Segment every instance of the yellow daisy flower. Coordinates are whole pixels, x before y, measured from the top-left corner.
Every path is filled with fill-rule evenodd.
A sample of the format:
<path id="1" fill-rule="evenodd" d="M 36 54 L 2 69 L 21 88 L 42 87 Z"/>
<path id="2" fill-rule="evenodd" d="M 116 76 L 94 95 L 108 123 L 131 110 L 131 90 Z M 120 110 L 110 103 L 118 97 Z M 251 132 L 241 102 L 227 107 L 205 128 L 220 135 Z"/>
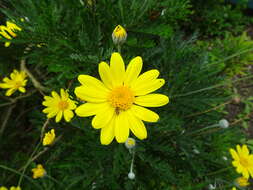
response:
<path id="1" fill-rule="evenodd" d="M 7 96 L 11 96 L 16 90 L 18 90 L 23 93 L 27 92 L 26 91 L 25 87 L 27 82 L 26 78 L 27 76 L 25 72 L 23 71 L 19 71 L 15 70 L 10 74 L 10 78 L 7 77 L 3 78 L 3 83 L 0 83 L 0 88 L 6 89 L 10 89 L 8 90 L 7 90 L 5 95 Z"/>
<path id="2" fill-rule="evenodd" d="M 1 185 L 0 190 L 7 190 L 9 189 L 3 186 L 2 187 Z"/>
<path id="3" fill-rule="evenodd" d="M 245 187 L 249 185 L 248 179 L 243 177 L 240 177 L 236 179 L 236 183 L 241 187 Z"/>
<path id="4" fill-rule="evenodd" d="M 61 89 L 60 92 L 60 97 L 57 92 L 53 91 L 52 92 L 52 97 L 50 96 L 45 96 L 44 99 L 46 100 L 41 103 L 48 108 L 43 109 L 43 113 L 47 113 L 47 117 L 50 118 L 56 116 L 55 121 L 58 122 L 62 119 L 62 116 L 64 116 L 65 121 L 68 122 L 73 118 L 74 114 L 72 110 L 74 110 L 76 107 L 76 102 L 70 99 L 68 92 L 63 89 Z"/>
<path id="5" fill-rule="evenodd" d="M 31 170 L 33 173 L 33 178 L 35 179 L 43 177 L 46 175 L 46 171 L 41 164 L 38 164 L 36 168 L 34 168 Z"/>
<path id="6" fill-rule="evenodd" d="M 124 43 L 127 37 L 127 33 L 125 29 L 120 25 L 117 25 L 112 34 L 112 38 L 115 45 Z"/>
<path id="7" fill-rule="evenodd" d="M 101 129 L 100 138 L 101 143 L 105 145 L 110 144 L 115 136 L 118 143 L 124 143 L 127 139 L 129 135 L 130 129 L 136 137 L 140 139 L 145 139 L 147 136 L 147 132 L 143 121 L 152 122 L 157 122 L 159 118 L 158 114 L 144 107 L 159 107 L 165 105 L 169 102 L 169 98 L 167 96 L 160 94 L 150 93 L 160 88 L 166 82 L 162 79 L 157 79 L 159 72 L 158 70 L 151 70 L 144 73 L 139 76 L 142 68 L 142 58 L 138 56 L 131 60 L 125 71 L 125 65 L 121 56 L 119 53 L 113 53 L 110 62 L 110 66 L 104 62 L 99 63 L 99 72 L 102 82 L 92 76 L 86 75 L 79 75 L 78 79 L 81 84 L 81 86 L 75 88 L 75 93 L 78 98 L 88 102 L 76 108 L 76 114 L 81 117 L 95 116 L 92 121 L 92 126 L 96 129 Z"/>
<path id="8" fill-rule="evenodd" d="M 20 190 L 22 189 L 18 186 L 16 187 L 12 186 L 11 188 L 10 186 L 10 190 Z"/>
<path id="9" fill-rule="evenodd" d="M 240 145 L 238 145 L 236 146 L 237 152 L 233 149 L 231 147 L 230 152 L 234 160 L 232 163 L 233 166 L 236 167 L 236 171 L 240 174 L 242 174 L 244 178 L 248 179 L 250 175 L 252 178 L 253 176 L 253 155 L 248 153 L 250 152 L 249 151 L 246 145 L 243 145 L 241 148 Z"/>
<path id="10" fill-rule="evenodd" d="M 17 36 L 15 32 L 17 31 L 21 31 L 22 29 L 15 24 L 15 23 L 8 21 L 6 22 L 6 26 L 2 25 L 0 27 L 0 36 L 4 37 L 5 39 L 10 40 L 15 37 Z M 11 43 L 10 41 L 6 42 L 5 43 L 5 47 L 9 47 Z"/>
<path id="11" fill-rule="evenodd" d="M 43 140 L 43 146 L 51 145 L 54 141 L 55 139 L 55 130 L 53 129 L 50 130 L 52 131 L 47 132 L 44 137 Z"/>

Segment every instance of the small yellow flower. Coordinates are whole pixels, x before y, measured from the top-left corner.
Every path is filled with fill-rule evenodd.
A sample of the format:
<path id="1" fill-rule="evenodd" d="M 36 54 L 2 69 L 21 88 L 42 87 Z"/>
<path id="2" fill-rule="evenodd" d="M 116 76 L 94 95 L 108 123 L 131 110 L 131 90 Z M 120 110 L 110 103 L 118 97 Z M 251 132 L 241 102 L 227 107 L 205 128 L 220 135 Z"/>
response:
<path id="1" fill-rule="evenodd" d="M 120 25 L 117 25 L 112 34 L 112 37 L 114 44 L 119 45 L 117 44 L 121 44 L 125 42 L 127 37 L 127 33 L 125 29 Z"/>
<path id="2" fill-rule="evenodd" d="M 237 190 L 236 187 L 233 187 L 232 190 Z"/>
<path id="3" fill-rule="evenodd" d="M 51 145 L 54 141 L 55 139 L 55 130 L 53 129 L 50 130 L 52 131 L 47 132 L 44 137 L 43 140 L 43 146 Z"/>
<path id="4" fill-rule="evenodd" d="M 158 114 L 144 107 L 159 107 L 165 105 L 169 102 L 169 98 L 164 95 L 156 93 L 152 93 L 164 85 L 166 80 L 157 77 L 159 76 L 159 70 L 150 70 L 140 75 L 142 67 L 142 58 L 138 56 L 131 60 L 126 69 L 123 59 L 119 53 L 113 53 L 110 62 L 110 67 L 106 62 L 101 62 L 98 69 L 102 82 L 94 77 L 87 75 L 79 75 L 78 79 L 81 84 L 81 86 L 75 88 L 75 92 L 76 96 L 87 103 L 80 106 L 75 110 L 76 114 L 81 117 L 86 117 L 95 115 L 92 121 L 92 126 L 96 129 L 101 129 L 100 140 L 102 144 L 107 145 L 111 143 L 115 136 L 118 143 L 124 143 L 127 139 L 131 130 L 134 135 L 141 140 L 147 138 L 147 131 L 143 121 L 150 122 L 157 122 L 159 118 Z"/>
<path id="5" fill-rule="evenodd" d="M 10 74 L 10 78 L 7 77 L 3 78 L 3 83 L 0 83 L 0 88 L 8 89 L 10 90 L 7 90 L 5 95 L 7 96 L 11 96 L 16 90 L 18 90 L 23 93 L 27 92 L 26 91 L 25 87 L 27 82 L 26 77 L 27 77 L 25 72 L 23 71 L 19 71 L 15 70 Z"/>
<path id="6" fill-rule="evenodd" d="M 33 178 L 35 179 L 43 177 L 46 175 L 46 171 L 41 164 L 38 164 L 36 168 L 34 168 L 31 170 L 33 173 Z"/>
<path id="7" fill-rule="evenodd" d="M 249 185 L 248 179 L 247 179 L 243 177 L 240 177 L 236 179 L 236 183 L 241 187 L 245 187 Z"/>
<path id="8" fill-rule="evenodd" d="M 43 109 L 43 113 L 47 113 L 47 117 L 50 118 L 56 116 L 55 121 L 58 122 L 62 119 L 62 116 L 64 116 L 65 121 L 68 122 L 73 118 L 74 114 L 72 110 L 74 110 L 76 107 L 76 102 L 70 99 L 68 92 L 63 89 L 61 89 L 60 92 L 60 97 L 57 92 L 53 91 L 52 92 L 52 97 L 50 96 L 45 96 L 44 99 L 46 100 L 41 103 L 48 108 Z"/>
<path id="9" fill-rule="evenodd" d="M 8 190 L 6 187 L 2 186 L 1 185 L 0 190 Z"/>
<path id="10" fill-rule="evenodd" d="M 236 169 L 236 171 L 240 174 L 242 174 L 244 178 L 248 179 L 250 176 L 253 177 L 253 155 L 248 153 L 250 152 L 249 151 L 246 145 L 243 145 L 241 148 L 240 145 L 238 145 L 236 146 L 237 152 L 233 149 L 231 147 L 230 152 L 234 160 L 232 163 L 232 164 Z"/>
<path id="11" fill-rule="evenodd" d="M 11 188 L 10 186 L 10 190 L 20 190 L 22 189 L 18 186 L 16 187 L 12 186 Z"/>
<path id="12" fill-rule="evenodd" d="M 8 21 L 6 22 L 6 26 L 2 25 L 0 27 L 0 36 L 4 37 L 6 39 L 10 41 L 5 42 L 5 47 L 9 47 L 11 43 L 10 40 L 15 37 L 17 36 L 15 32 L 17 31 L 21 31 L 22 29 L 12 22 Z"/>

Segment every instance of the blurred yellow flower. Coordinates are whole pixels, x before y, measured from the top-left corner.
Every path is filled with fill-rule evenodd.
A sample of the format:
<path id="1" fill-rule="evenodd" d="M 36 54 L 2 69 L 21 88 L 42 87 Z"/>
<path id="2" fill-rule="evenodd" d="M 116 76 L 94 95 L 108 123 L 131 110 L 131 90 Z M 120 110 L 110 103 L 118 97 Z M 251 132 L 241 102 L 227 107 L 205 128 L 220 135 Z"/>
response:
<path id="1" fill-rule="evenodd" d="M 112 34 L 112 38 L 115 45 L 124 43 L 127 37 L 127 33 L 125 29 L 120 25 L 117 25 Z"/>
<path id="2" fill-rule="evenodd" d="M 0 190 L 8 190 L 6 187 L 2 186 L 1 185 Z"/>
<path id="3" fill-rule="evenodd" d="M 241 148 L 240 145 L 238 145 L 236 146 L 237 152 L 233 149 L 231 147 L 230 152 L 234 160 L 232 163 L 232 164 L 236 169 L 236 171 L 240 174 L 242 174 L 244 178 L 248 179 L 250 176 L 253 177 L 253 155 L 248 153 L 250 152 L 249 151 L 246 145 L 243 145 Z"/>
<path id="4" fill-rule="evenodd" d="M 22 29 L 15 24 L 15 23 L 8 21 L 6 22 L 6 26 L 2 25 L 0 27 L 0 36 L 1 36 L 6 39 L 10 41 L 5 42 L 5 47 L 9 47 L 11 43 L 10 40 L 15 37 L 17 36 L 15 32 L 17 31 L 21 31 Z"/>
<path id="5" fill-rule="evenodd" d="M 41 164 L 38 164 L 36 168 L 34 168 L 31 170 L 33 173 L 33 178 L 35 179 L 43 177 L 46 175 L 46 171 Z"/>
<path id="6" fill-rule="evenodd" d="M 3 78 L 3 83 L 0 83 L 0 88 L 6 89 L 10 89 L 8 90 L 7 90 L 5 95 L 7 96 L 11 96 L 16 90 L 18 90 L 23 93 L 27 92 L 26 91 L 25 87 L 27 82 L 26 78 L 27 76 L 25 72 L 23 71 L 19 71 L 15 70 L 10 74 L 10 78 L 7 77 Z"/>
<path id="7" fill-rule="evenodd" d="M 55 139 L 55 130 L 53 129 L 50 130 L 52 131 L 47 132 L 44 137 L 43 140 L 43 146 L 51 145 L 54 141 Z"/>
<path id="8" fill-rule="evenodd" d="M 76 107 L 76 102 L 70 99 L 68 92 L 63 89 L 61 89 L 60 92 L 60 97 L 57 92 L 53 91 L 52 92 L 52 97 L 50 96 L 44 96 L 45 101 L 42 102 L 42 104 L 48 108 L 43 109 L 43 113 L 47 113 L 47 117 L 50 118 L 56 116 L 55 121 L 58 122 L 62 119 L 62 115 L 67 123 L 68 122 L 73 118 L 74 114 L 72 110 L 74 110 Z"/>
<path id="9" fill-rule="evenodd" d="M 243 177 L 240 177 L 236 179 L 236 183 L 241 187 L 245 187 L 249 185 L 248 179 Z"/>
<path id="10" fill-rule="evenodd" d="M 10 190 L 20 190 L 22 189 L 18 186 L 16 187 L 12 186 L 11 188 L 10 186 Z"/>
<path id="11" fill-rule="evenodd" d="M 125 65 L 121 56 L 119 53 L 113 53 L 110 62 L 110 66 L 104 62 L 99 63 L 99 72 L 102 82 L 94 77 L 87 75 L 79 75 L 78 79 L 81 84 L 81 86 L 75 88 L 75 93 L 78 98 L 88 102 L 76 108 L 76 114 L 81 117 L 95 116 L 92 121 L 92 126 L 96 129 L 101 129 L 100 138 L 101 143 L 105 145 L 110 144 L 115 136 L 118 143 L 124 143 L 127 139 L 131 130 L 135 136 L 141 139 L 147 138 L 147 132 L 143 121 L 152 122 L 157 122 L 159 118 L 159 115 L 152 111 L 143 107 L 159 107 L 165 105 L 169 102 L 169 98 L 166 96 L 161 94 L 151 93 L 163 86 L 165 82 L 164 79 L 158 79 L 159 71 L 157 70 L 151 70 L 144 73 L 139 76 L 142 68 L 142 58 L 138 56 L 131 60 L 125 71 Z"/>
<path id="12" fill-rule="evenodd" d="M 233 190 L 237 190 L 234 186 L 232 189 Z"/>

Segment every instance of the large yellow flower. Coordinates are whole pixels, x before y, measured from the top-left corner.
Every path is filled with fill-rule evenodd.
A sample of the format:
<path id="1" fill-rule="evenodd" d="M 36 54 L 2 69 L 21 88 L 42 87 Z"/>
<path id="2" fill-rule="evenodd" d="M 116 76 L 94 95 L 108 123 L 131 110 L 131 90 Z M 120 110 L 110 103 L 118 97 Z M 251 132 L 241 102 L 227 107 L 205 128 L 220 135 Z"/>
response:
<path id="1" fill-rule="evenodd" d="M 4 37 L 5 39 L 10 40 L 15 37 L 17 36 L 15 32 L 17 31 L 21 31 L 22 29 L 16 25 L 16 24 L 9 21 L 7 21 L 6 24 L 6 26 L 2 25 L 0 27 L 0 36 Z M 12 42 L 9 41 L 5 42 L 5 47 L 9 47 L 11 43 Z"/>
<path id="2" fill-rule="evenodd" d="M 237 152 L 233 149 L 230 149 L 230 152 L 234 160 L 232 163 L 233 166 L 236 167 L 236 171 L 240 174 L 242 174 L 244 178 L 248 179 L 250 175 L 252 178 L 253 176 L 253 155 L 248 153 L 250 152 L 249 151 L 246 145 L 243 145 L 241 148 L 240 145 L 238 145 L 236 146 Z"/>
<path id="3" fill-rule="evenodd" d="M 55 117 L 56 115 L 55 121 L 58 122 L 62 119 L 62 116 L 64 116 L 65 121 L 68 122 L 73 118 L 74 114 L 72 110 L 74 110 L 76 107 L 76 102 L 70 99 L 68 92 L 63 89 L 61 89 L 60 92 L 60 97 L 57 92 L 53 91 L 52 92 L 52 97 L 50 96 L 45 96 L 44 99 L 46 100 L 41 103 L 48 108 L 43 109 L 43 113 L 47 113 L 47 117 L 50 118 Z"/>
<path id="4" fill-rule="evenodd" d="M 3 78 L 3 83 L 0 83 L 0 88 L 8 89 L 10 90 L 7 90 L 5 95 L 7 96 L 11 96 L 16 90 L 18 90 L 23 93 L 27 92 L 26 91 L 25 87 L 27 82 L 26 77 L 26 73 L 23 71 L 19 71 L 15 70 L 10 74 L 10 78 L 7 77 Z"/>
<path id="5" fill-rule="evenodd" d="M 88 102 L 76 108 L 76 115 L 83 117 L 91 116 L 95 115 L 92 121 L 92 126 L 96 129 L 101 129 L 100 139 L 101 143 L 106 145 L 111 143 L 115 136 L 117 142 L 122 143 L 126 141 L 129 135 L 130 129 L 136 137 L 140 139 L 145 139 L 147 136 L 147 132 L 143 121 L 152 122 L 157 122 L 159 118 L 158 114 L 144 107 L 159 107 L 168 103 L 170 99 L 166 96 L 161 94 L 150 93 L 160 88 L 166 82 L 162 79 L 158 79 L 159 71 L 157 70 L 151 70 L 144 73 L 139 76 L 142 68 L 142 58 L 138 56 L 131 60 L 126 69 L 122 58 L 119 53 L 113 53 L 110 62 L 110 66 L 104 62 L 99 63 L 99 72 L 102 82 L 95 78 L 88 75 L 79 75 L 78 79 L 81 84 L 81 86 L 75 88 L 75 95 L 82 100 Z"/>

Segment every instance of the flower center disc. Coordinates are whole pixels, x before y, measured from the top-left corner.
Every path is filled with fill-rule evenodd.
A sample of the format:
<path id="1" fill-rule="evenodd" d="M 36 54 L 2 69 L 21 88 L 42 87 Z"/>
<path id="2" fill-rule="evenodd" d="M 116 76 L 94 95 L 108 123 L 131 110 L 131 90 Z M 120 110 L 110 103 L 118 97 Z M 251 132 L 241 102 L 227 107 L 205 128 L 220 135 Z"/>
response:
<path id="1" fill-rule="evenodd" d="M 109 95 L 108 100 L 111 104 L 113 107 L 118 108 L 122 110 L 126 110 L 130 108 L 134 101 L 134 96 L 132 92 L 129 87 L 125 86 L 121 86 L 113 89 Z"/>
<path id="2" fill-rule="evenodd" d="M 15 84 L 15 88 L 17 88 L 17 89 L 22 86 L 22 82 L 20 81 L 16 81 Z"/>
<path id="3" fill-rule="evenodd" d="M 58 108 L 61 110 L 63 110 L 67 109 L 69 105 L 67 101 L 60 101 L 58 104 Z"/>
<path id="4" fill-rule="evenodd" d="M 241 165 L 246 168 L 250 167 L 250 162 L 248 161 L 249 160 L 243 157 L 241 157 L 240 160 Z"/>

